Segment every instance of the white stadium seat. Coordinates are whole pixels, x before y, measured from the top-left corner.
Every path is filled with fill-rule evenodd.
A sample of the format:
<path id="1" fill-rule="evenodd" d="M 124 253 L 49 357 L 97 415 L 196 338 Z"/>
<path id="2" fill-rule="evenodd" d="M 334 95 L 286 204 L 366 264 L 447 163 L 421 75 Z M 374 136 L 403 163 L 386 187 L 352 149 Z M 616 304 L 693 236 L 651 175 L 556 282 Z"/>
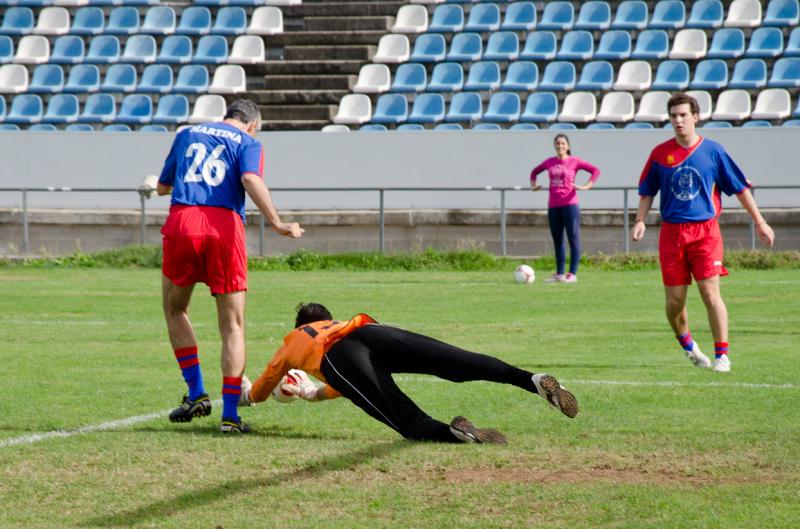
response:
<path id="1" fill-rule="evenodd" d="M 733 0 L 728 8 L 728 14 L 724 24 L 725 27 L 756 27 L 761 24 L 762 16 L 762 8 L 760 0 Z"/>
<path id="2" fill-rule="evenodd" d="M 350 132 L 350 128 L 346 125 L 338 124 L 330 124 L 325 126 L 321 130 L 321 132 L 331 133 L 342 132 Z"/>
<path id="3" fill-rule="evenodd" d="M 617 79 L 613 87 L 616 90 L 635 90 L 639 91 L 646 90 L 652 85 L 652 72 L 650 64 L 646 61 L 639 60 L 623 62 L 620 67 Z"/>
<path id="4" fill-rule="evenodd" d="M 188 121 L 192 124 L 196 124 L 210 122 L 221 121 L 226 113 L 226 103 L 224 98 L 219 95 L 206 95 L 199 96 L 195 102 L 192 113 Z"/>
<path id="5" fill-rule="evenodd" d="M 348 125 L 365 123 L 370 121 L 372 112 L 371 101 L 369 97 L 363 94 L 346 94 L 340 102 L 337 114 L 333 119 L 335 124 L 344 124 Z"/>
<path id="6" fill-rule="evenodd" d="M 705 57 L 707 53 L 707 40 L 705 32 L 701 29 L 682 29 L 677 32 L 673 41 L 673 45 L 669 55 L 669 59 L 700 59 Z"/>
<path id="7" fill-rule="evenodd" d="M 244 68 L 238 65 L 226 64 L 218 67 L 214 72 L 213 79 L 208 91 L 215 94 L 235 94 L 247 91 L 246 82 L 246 74 Z"/>
<path id="8" fill-rule="evenodd" d="M 422 33 L 428 30 L 428 11 L 423 5 L 402 5 L 398 11 L 395 22 L 391 29 L 393 33 Z"/>
<path id="9" fill-rule="evenodd" d="M 23 65 L 19 64 L 7 64 L 0 66 L 0 93 L 23 93 L 28 90 L 29 82 L 29 77 L 27 68 Z"/>
<path id="10" fill-rule="evenodd" d="M 90 1 L 88 0 L 54 0 L 53 4 L 56 6 L 73 7 L 77 7 L 89 5 Z"/>
<path id="11" fill-rule="evenodd" d="M 41 10 L 35 27 L 33 33 L 41 35 L 63 35 L 69 33 L 70 27 L 70 16 L 68 11 L 63 7 L 46 7 Z"/>
<path id="12" fill-rule="evenodd" d="M 732 90 L 726 90 L 720 93 L 718 97 L 714 112 L 712 114 L 713 120 L 742 120 L 750 117 L 751 111 L 751 101 L 749 93 L 745 90 L 734 89 Z"/>
<path id="13" fill-rule="evenodd" d="M 790 93 L 786 90 L 781 88 L 763 90 L 758 94 L 755 106 L 750 116 L 751 119 L 784 119 L 789 117 L 792 113 Z"/>
<path id="14" fill-rule="evenodd" d="M 28 35 L 21 38 L 18 43 L 16 55 L 13 60 L 14 63 L 23 64 L 39 64 L 48 62 L 50 54 L 50 44 L 46 37 L 39 35 Z"/>
<path id="15" fill-rule="evenodd" d="M 356 85 L 353 88 L 353 92 L 360 93 L 383 93 L 389 90 L 391 83 L 391 74 L 389 68 L 384 64 L 368 64 L 361 67 Z"/>
<path id="16" fill-rule="evenodd" d="M 587 92 L 569 92 L 566 96 L 562 105 L 561 113 L 559 114 L 558 121 L 562 122 L 581 123 L 587 123 L 595 120 L 597 113 L 597 103 L 594 94 Z"/>
<path id="17" fill-rule="evenodd" d="M 703 90 L 690 90 L 685 93 L 693 97 L 697 100 L 700 109 L 699 118 L 702 121 L 710 119 L 712 114 L 712 98 L 710 92 Z"/>
<path id="18" fill-rule="evenodd" d="M 600 122 L 627 122 L 633 119 L 635 111 L 635 102 L 632 94 L 628 92 L 610 92 L 605 94 L 601 102 L 600 110 L 597 115 L 596 120 Z"/>
<path id="19" fill-rule="evenodd" d="M 653 122 L 665 122 L 668 118 L 667 102 L 671 96 L 670 92 L 662 91 L 652 91 L 644 94 L 639 103 L 639 108 L 634 117 L 634 121 Z"/>
<path id="20" fill-rule="evenodd" d="M 243 35 L 236 38 L 233 44 L 232 51 L 228 58 L 228 63 L 239 64 L 255 64 L 265 61 L 265 47 L 264 42 L 261 36 L 253 35 Z"/>
<path id="21" fill-rule="evenodd" d="M 389 34 L 381 37 L 376 54 L 371 60 L 376 63 L 400 63 L 407 62 L 410 55 L 410 44 L 407 36 L 400 34 Z"/>
<path id="22" fill-rule="evenodd" d="M 283 33 L 283 14 L 280 8 L 272 6 L 262 6 L 255 9 L 252 14 L 248 28 L 246 32 L 251 35 L 270 35 Z"/>

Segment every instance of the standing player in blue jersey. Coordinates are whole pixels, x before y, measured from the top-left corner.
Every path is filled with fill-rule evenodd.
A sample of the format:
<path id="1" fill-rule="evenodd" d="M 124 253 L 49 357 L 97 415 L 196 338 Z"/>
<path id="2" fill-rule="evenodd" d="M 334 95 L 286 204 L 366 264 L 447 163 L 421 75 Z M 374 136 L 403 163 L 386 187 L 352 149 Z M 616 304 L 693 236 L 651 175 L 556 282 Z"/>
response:
<path id="1" fill-rule="evenodd" d="M 731 364 L 728 355 L 728 313 L 720 292 L 720 277 L 729 274 L 723 264 L 723 242 L 717 219 L 721 211 L 721 192 L 736 197 L 755 222 L 756 231 L 763 243 L 771 247 L 774 242 L 774 232 L 761 215 L 750 190 L 751 185 L 739 167 L 720 144 L 697 135 L 695 128 L 699 118 L 699 105 L 693 97 L 679 92 L 670 98 L 667 106 L 675 138 L 659 145 L 653 150 L 640 177 L 639 187 L 640 201 L 631 234 L 634 241 L 641 240 L 645 232 L 645 219 L 656 194 L 661 192 L 660 209 L 662 223 L 659 239 L 659 256 L 666 297 L 666 316 L 679 342 L 694 365 L 705 368 L 713 366 L 692 339 L 689 328 L 686 302 L 688 287 L 694 277 L 706 309 L 714 341 L 715 355 L 713 370 L 717 372 L 729 372 Z"/>
<path id="2" fill-rule="evenodd" d="M 197 341 L 187 312 L 194 285 L 199 282 L 207 283 L 216 300 L 219 328 L 222 339 L 223 406 L 221 428 L 222 433 L 245 433 L 249 428 L 241 420 L 237 411 L 246 359 L 244 330 L 245 294 L 247 287 L 247 264 L 244 223 L 246 192 L 277 233 L 294 238 L 300 237 L 304 231 L 297 223 L 285 223 L 280 220 L 263 179 L 264 150 L 261 144 L 253 138 L 262 126 L 259 108 L 251 101 L 242 99 L 233 102 L 228 108 L 223 121 L 189 127 L 177 134 L 160 176 L 156 189 L 159 195 L 172 194 L 170 212 L 163 229 L 163 305 L 170 341 L 188 388 L 181 406 L 172 411 L 169 417 L 172 422 L 189 422 L 195 417 L 210 415 L 211 401 L 205 389 L 198 357 Z"/>

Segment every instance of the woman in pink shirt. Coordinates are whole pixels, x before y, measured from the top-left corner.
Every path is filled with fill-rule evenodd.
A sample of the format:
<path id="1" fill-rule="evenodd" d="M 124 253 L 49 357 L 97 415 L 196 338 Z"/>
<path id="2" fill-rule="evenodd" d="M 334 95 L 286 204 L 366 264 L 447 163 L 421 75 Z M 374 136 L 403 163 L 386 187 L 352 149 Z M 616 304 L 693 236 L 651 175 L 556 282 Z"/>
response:
<path id="1" fill-rule="evenodd" d="M 576 274 L 580 258 L 580 239 L 579 235 L 580 211 L 576 190 L 589 190 L 600 175 L 600 170 L 580 158 L 571 155 L 569 141 L 566 135 L 558 134 L 554 140 L 555 156 L 545 160 L 534 168 L 530 174 L 531 190 L 536 191 L 543 188 L 536 183 L 537 175 L 546 170 L 550 179 L 548 207 L 548 218 L 555 249 L 557 272 L 545 281 L 549 283 L 561 282 L 574 283 L 578 280 Z M 566 231 L 571 253 L 569 273 L 565 274 L 565 264 L 564 231 Z M 590 178 L 586 185 L 575 184 L 575 176 L 580 169 L 590 173 Z"/>

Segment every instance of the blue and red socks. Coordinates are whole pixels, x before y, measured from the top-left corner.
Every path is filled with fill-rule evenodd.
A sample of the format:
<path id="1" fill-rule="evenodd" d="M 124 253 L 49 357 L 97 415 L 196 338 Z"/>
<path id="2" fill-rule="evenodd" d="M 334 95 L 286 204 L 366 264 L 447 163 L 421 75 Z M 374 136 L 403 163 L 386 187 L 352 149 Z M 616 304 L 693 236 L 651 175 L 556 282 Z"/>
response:
<path id="1" fill-rule="evenodd" d="M 239 399 L 240 401 L 242 377 L 223 377 L 222 397 L 223 401 L 223 406 L 222 417 L 226 419 L 233 419 L 237 421 L 239 420 L 238 409 Z"/>
<path id="2" fill-rule="evenodd" d="M 714 344 L 715 354 L 715 358 L 720 358 L 724 355 L 728 355 L 728 342 L 715 342 Z"/>
<path id="3" fill-rule="evenodd" d="M 180 368 L 184 379 L 188 387 L 188 399 L 195 400 L 201 395 L 206 393 L 204 386 L 202 373 L 199 362 L 197 345 L 193 346 L 175 349 L 174 354 Z"/>
<path id="4" fill-rule="evenodd" d="M 692 339 L 691 334 L 692 333 L 688 332 L 682 335 L 678 336 L 677 335 L 677 339 L 685 351 L 690 352 L 694 349 L 694 342 Z"/>

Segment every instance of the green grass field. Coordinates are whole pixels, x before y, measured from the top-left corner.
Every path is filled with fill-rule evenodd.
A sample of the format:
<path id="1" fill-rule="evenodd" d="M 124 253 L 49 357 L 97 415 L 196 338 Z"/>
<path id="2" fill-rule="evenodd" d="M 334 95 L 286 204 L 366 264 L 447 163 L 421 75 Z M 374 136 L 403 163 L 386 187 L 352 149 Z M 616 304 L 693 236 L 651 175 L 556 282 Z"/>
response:
<path id="1" fill-rule="evenodd" d="M 182 425 L 169 424 L 165 413 L 177 404 L 185 389 L 168 343 L 160 309 L 159 270 L 9 268 L 0 270 L 0 525 L 3 529 L 117 527 L 168 528 L 473 528 L 788 529 L 800 527 L 800 328 L 800 275 L 797 270 L 735 271 L 722 284 L 730 315 L 732 373 L 718 374 L 693 368 L 681 352 L 664 319 L 658 271 L 623 272 L 582 271 L 578 285 L 543 285 L 541 279 L 529 286 L 515 284 L 509 272 L 251 272 L 247 314 L 248 374 L 257 375 L 291 326 L 297 301 L 322 301 L 341 319 L 364 310 L 380 320 L 502 358 L 523 368 L 555 375 L 580 398 L 581 412 L 573 421 L 548 408 L 541 399 L 512 387 L 479 382 L 456 384 L 419 376 L 399 376 L 401 386 L 430 414 L 445 421 L 461 413 L 480 425 L 497 427 L 509 437 L 508 445 L 441 445 L 407 442 L 344 400 L 284 405 L 268 401 L 242 412 L 255 433 L 237 439 L 218 434 L 219 406 L 209 418 Z M 198 333 L 206 382 L 215 400 L 220 394 L 219 349 L 213 300 L 200 285 L 191 312 Z M 689 307 L 693 334 L 706 352 L 713 352 L 705 312 L 693 287 Z"/>

